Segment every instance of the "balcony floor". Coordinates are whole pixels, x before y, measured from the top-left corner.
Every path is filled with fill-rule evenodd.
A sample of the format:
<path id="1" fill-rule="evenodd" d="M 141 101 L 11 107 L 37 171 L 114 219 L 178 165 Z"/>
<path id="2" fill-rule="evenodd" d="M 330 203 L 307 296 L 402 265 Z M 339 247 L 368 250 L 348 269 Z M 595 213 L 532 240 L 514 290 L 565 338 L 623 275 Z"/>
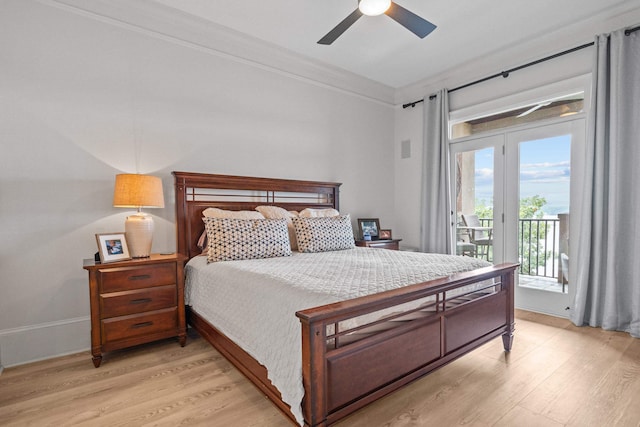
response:
<path id="1" fill-rule="evenodd" d="M 538 276 L 532 276 L 520 274 L 519 277 L 519 286 L 543 290 L 553 292 L 563 293 L 562 284 L 558 283 L 557 279 L 553 278 L 544 277 Z M 567 291 L 569 285 L 565 285 L 565 294 Z"/>

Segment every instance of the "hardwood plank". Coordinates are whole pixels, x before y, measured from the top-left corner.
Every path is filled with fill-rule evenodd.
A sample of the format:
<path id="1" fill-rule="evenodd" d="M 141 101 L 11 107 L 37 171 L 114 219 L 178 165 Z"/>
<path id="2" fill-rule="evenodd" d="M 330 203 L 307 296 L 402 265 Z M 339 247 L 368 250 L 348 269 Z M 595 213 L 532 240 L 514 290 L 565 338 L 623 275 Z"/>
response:
<path id="1" fill-rule="evenodd" d="M 556 348 L 573 349 L 571 358 L 558 370 L 556 374 L 538 388 L 522 405 L 536 413 L 542 414 L 561 423 L 566 424 L 580 412 L 584 411 L 584 402 L 593 399 L 592 390 L 607 374 L 624 353 L 626 349 L 633 341 L 628 335 L 615 332 L 608 332 L 591 328 L 580 328 L 570 327 L 561 338 L 561 343 L 552 338 L 545 346 L 554 352 Z M 570 383 L 570 392 L 567 392 L 567 387 Z M 574 334 L 579 330 L 580 334 Z"/>
<path id="2" fill-rule="evenodd" d="M 510 427 L 514 426 L 523 427 L 538 427 L 542 426 L 549 427 L 562 427 L 564 425 L 541 415 L 531 412 L 526 409 L 519 406 L 516 406 L 508 412 L 497 423 L 493 424 L 496 427 Z"/>
<path id="3" fill-rule="evenodd" d="M 622 354 L 617 354 L 618 360 L 606 369 L 598 381 L 590 385 L 588 397 L 591 404 L 587 407 L 583 407 L 576 411 L 567 424 L 575 426 L 590 425 L 640 425 L 640 407 L 637 400 L 640 395 L 640 349 L 639 340 L 634 340 Z M 614 358 L 611 354 L 609 357 Z"/>
<path id="4" fill-rule="evenodd" d="M 465 424 L 484 426 L 588 426 L 592 425 L 639 426 L 640 410 L 636 397 L 640 395 L 640 341 L 624 333 L 577 327 L 564 320 L 518 310 L 516 314 L 516 334 L 512 353 L 504 353 L 499 338 L 460 359 L 355 413 L 337 425 L 345 427 L 450 425 Z M 187 345 L 182 349 L 174 338 L 106 354 L 101 368 L 94 368 L 88 352 L 6 369 L 0 376 L 0 426 L 38 425 L 123 426 L 153 425 L 162 426 L 188 425 L 271 426 L 291 425 L 288 419 L 219 353 L 190 329 Z"/>
<path id="5" fill-rule="evenodd" d="M 282 425 L 283 417 L 277 409 L 218 353 L 205 341 L 192 333 L 186 347 L 180 348 L 175 340 L 167 340 L 109 354 L 101 368 L 92 368 L 91 358 L 88 353 L 6 370 L 9 375 L 0 377 L 0 425 L 147 425 L 177 425 L 186 419 L 199 420 L 204 423 L 240 417 L 244 425 Z M 51 364 L 52 370 L 45 374 L 47 362 Z M 193 412 L 192 408 L 202 408 L 201 412 Z"/>

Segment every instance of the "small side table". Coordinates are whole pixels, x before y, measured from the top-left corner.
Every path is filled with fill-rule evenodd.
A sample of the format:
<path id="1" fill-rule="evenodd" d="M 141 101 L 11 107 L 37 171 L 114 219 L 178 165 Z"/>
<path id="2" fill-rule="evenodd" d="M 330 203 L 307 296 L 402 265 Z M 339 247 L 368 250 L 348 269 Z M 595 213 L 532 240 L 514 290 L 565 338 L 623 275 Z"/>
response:
<path id="1" fill-rule="evenodd" d="M 185 256 L 176 254 L 168 255 L 152 254 L 149 258 L 145 258 L 102 264 L 91 259 L 85 259 L 83 267 L 89 274 L 91 321 L 91 348 L 94 366 L 99 367 L 102 360 L 102 353 L 170 337 L 177 336 L 181 346 L 186 345 L 186 326 L 184 296 L 184 270 Z"/>
<path id="2" fill-rule="evenodd" d="M 395 250 L 399 250 L 399 243 L 403 239 L 391 239 L 385 240 L 379 239 L 381 240 L 356 240 L 355 245 L 361 247 L 379 248 L 386 249 Z"/>

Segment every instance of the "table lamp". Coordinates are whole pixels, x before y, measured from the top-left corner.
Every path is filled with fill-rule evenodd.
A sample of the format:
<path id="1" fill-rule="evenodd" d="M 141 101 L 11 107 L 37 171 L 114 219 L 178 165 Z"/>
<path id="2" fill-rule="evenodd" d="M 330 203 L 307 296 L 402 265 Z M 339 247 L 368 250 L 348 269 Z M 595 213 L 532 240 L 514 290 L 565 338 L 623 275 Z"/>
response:
<path id="1" fill-rule="evenodd" d="M 131 257 L 136 258 L 150 257 L 154 227 L 153 218 L 149 215 L 141 212 L 141 208 L 164 208 L 164 202 L 162 182 L 159 177 L 137 174 L 117 174 L 115 182 L 113 207 L 136 208 L 137 214 L 128 216 L 125 223 L 125 233 Z"/>

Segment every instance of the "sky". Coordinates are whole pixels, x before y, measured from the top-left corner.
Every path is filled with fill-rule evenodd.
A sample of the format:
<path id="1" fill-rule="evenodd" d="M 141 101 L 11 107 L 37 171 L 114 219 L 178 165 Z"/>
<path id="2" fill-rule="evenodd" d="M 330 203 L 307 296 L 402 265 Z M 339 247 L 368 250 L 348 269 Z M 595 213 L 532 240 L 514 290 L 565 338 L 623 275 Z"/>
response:
<path id="1" fill-rule="evenodd" d="M 554 216 L 560 213 L 569 213 L 570 146 L 571 135 L 563 135 L 550 138 L 528 141 L 520 143 L 520 197 L 524 198 L 538 195 L 545 198 L 547 203 L 542 209 L 547 216 Z M 484 200 L 486 204 L 490 204 L 493 199 L 493 147 L 476 151 L 475 156 L 476 171 L 475 175 L 476 189 L 476 200 Z"/>

